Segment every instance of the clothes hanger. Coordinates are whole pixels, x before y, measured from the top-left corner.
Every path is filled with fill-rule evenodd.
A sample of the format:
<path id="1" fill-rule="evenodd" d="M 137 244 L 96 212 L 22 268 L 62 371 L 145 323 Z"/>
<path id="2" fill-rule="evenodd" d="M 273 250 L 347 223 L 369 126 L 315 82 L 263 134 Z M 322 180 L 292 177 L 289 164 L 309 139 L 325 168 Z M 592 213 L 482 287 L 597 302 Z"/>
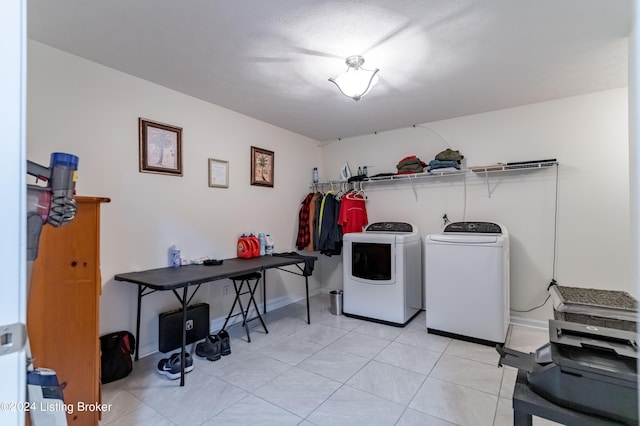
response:
<path id="1" fill-rule="evenodd" d="M 357 195 L 361 196 L 365 201 L 366 199 L 367 201 L 368 197 L 364 189 L 362 181 L 360 181 L 359 184 L 360 188 L 358 192 L 357 191 Z"/>
<path id="2" fill-rule="evenodd" d="M 326 191 L 325 195 L 330 194 L 335 194 L 334 185 L 334 183 L 332 182 L 330 182 L 330 189 L 327 191 Z"/>
<path id="3" fill-rule="evenodd" d="M 340 192 L 336 195 L 336 199 L 339 200 L 341 200 L 349 191 L 348 184 L 347 182 L 343 182 L 339 185 L 341 186 Z"/>
<path id="4" fill-rule="evenodd" d="M 346 195 L 347 199 L 354 200 L 366 200 L 367 196 L 363 188 L 363 186 L 362 182 L 353 182 L 353 189 L 350 193 Z"/>

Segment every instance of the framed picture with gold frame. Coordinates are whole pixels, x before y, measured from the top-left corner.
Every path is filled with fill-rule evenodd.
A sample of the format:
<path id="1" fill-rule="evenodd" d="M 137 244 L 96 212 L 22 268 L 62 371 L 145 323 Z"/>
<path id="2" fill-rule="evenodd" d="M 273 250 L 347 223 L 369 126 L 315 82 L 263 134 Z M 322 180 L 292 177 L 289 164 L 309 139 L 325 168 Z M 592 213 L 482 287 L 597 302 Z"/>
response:
<path id="1" fill-rule="evenodd" d="M 274 187 L 274 153 L 275 152 L 251 146 L 251 185 L 270 187 Z"/>
<path id="2" fill-rule="evenodd" d="M 208 187 L 229 188 L 229 163 L 230 162 L 216 159 L 210 158 L 208 160 Z"/>
<path id="3" fill-rule="evenodd" d="M 182 128 L 173 126 L 166 124 L 139 118 L 139 172 L 152 173 L 180 176 L 183 176 L 182 161 Z"/>

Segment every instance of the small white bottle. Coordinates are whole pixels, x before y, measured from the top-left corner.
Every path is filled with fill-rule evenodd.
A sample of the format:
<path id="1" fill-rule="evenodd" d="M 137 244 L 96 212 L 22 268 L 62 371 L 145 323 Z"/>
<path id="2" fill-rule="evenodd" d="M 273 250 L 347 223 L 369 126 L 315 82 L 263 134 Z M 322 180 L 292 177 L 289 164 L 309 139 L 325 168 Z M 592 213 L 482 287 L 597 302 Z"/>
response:
<path id="1" fill-rule="evenodd" d="M 182 263 L 181 257 L 181 253 L 179 249 L 176 245 L 172 245 L 170 250 L 170 254 L 171 266 L 174 267 L 180 267 Z"/>
<path id="2" fill-rule="evenodd" d="M 313 170 L 313 183 L 315 184 L 319 182 L 318 172 L 318 168 L 316 167 L 314 167 Z"/>
<path id="3" fill-rule="evenodd" d="M 274 252 L 274 242 L 270 234 L 266 234 L 265 237 L 265 243 L 266 243 L 265 247 L 265 251 L 266 255 L 272 255 Z"/>

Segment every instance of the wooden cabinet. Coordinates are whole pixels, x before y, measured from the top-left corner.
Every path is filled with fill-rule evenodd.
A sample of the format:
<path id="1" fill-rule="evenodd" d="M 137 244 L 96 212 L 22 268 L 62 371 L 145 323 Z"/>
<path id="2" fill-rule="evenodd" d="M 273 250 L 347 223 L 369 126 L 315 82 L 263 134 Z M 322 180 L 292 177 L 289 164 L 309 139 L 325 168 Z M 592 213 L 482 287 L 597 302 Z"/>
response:
<path id="1" fill-rule="evenodd" d="M 106 198 L 86 197 L 77 197 L 77 216 L 69 223 L 61 227 L 44 226 L 40 238 L 38 257 L 33 264 L 27 316 L 27 325 L 32 355 L 35 359 L 35 367 L 44 367 L 56 370 L 59 382 L 67 384 L 63 391 L 65 403 L 74 405 L 74 412 L 67 415 L 68 425 L 98 425 L 99 413 L 95 411 L 77 411 L 77 403 L 95 404 L 100 402 L 99 299 L 101 292 L 100 253 L 100 204 L 110 200 Z"/>

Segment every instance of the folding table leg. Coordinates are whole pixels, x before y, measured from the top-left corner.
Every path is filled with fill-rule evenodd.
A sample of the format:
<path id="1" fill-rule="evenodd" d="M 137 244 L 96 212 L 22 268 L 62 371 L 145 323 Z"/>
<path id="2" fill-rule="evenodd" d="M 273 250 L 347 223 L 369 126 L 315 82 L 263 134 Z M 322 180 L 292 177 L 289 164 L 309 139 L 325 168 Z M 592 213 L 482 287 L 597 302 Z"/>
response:
<path id="1" fill-rule="evenodd" d="M 255 307 L 257 317 L 260 321 L 266 334 L 268 334 L 268 331 L 258 308 L 257 305 L 256 301 L 254 297 L 255 292 L 259 284 L 259 278 L 252 289 L 250 284 L 247 280 L 247 284 L 249 288 L 250 299 L 249 302 L 247 309 L 247 315 L 252 303 L 253 303 L 254 309 Z"/>
<path id="2" fill-rule="evenodd" d="M 238 290 L 237 290 L 235 282 L 234 283 L 234 290 L 236 293 L 235 299 L 222 327 L 222 330 L 225 330 L 228 323 L 228 322 L 233 315 L 232 314 L 239 299 Z"/>
<path id="3" fill-rule="evenodd" d="M 308 276 L 305 275 L 306 295 L 307 315 L 308 324 L 310 324 L 310 315 L 309 296 L 309 291 Z"/>
<path id="4" fill-rule="evenodd" d="M 236 292 L 236 296 L 241 312 L 243 319 L 243 324 L 247 336 L 248 342 L 251 342 L 248 324 L 247 317 L 248 309 L 247 307 L 246 313 L 243 306 L 242 301 L 240 297 L 242 288 L 245 282 L 246 281 L 250 289 L 249 283 L 245 280 L 241 280 L 239 288 L 234 280 L 234 287 Z"/>
<path id="5" fill-rule="evenodd" d="M 139 345 L 140 339 L 139 341 L 140 331 L 141 309 L 141 302 L 143 290 L 143 285 L 138 285 L 137 313 L 136 329 L 136 333 L 135 337 L 136 341 L 135 354 L 134 360 L 137 361 L 139 360 L 139 349 L 140 343 Z"/>
<path id="6" fill-rule="evenodd" d="M 182 336 L 181 359 L 181 375 L 180 386 L 184 386 L 185 378 L 185 357 L 186 335 L 187 307 L 187 302 L 188 286 L 185 286 L 183 290 L 182 303 Z"/>
<path id="7" fill-rule="evenodd" d="M 266 288 L 266 270 L 263 271 L 262 286 L 263 308 L 263 313 L 266 314 L 267 312 L 267 307 Z"/>

